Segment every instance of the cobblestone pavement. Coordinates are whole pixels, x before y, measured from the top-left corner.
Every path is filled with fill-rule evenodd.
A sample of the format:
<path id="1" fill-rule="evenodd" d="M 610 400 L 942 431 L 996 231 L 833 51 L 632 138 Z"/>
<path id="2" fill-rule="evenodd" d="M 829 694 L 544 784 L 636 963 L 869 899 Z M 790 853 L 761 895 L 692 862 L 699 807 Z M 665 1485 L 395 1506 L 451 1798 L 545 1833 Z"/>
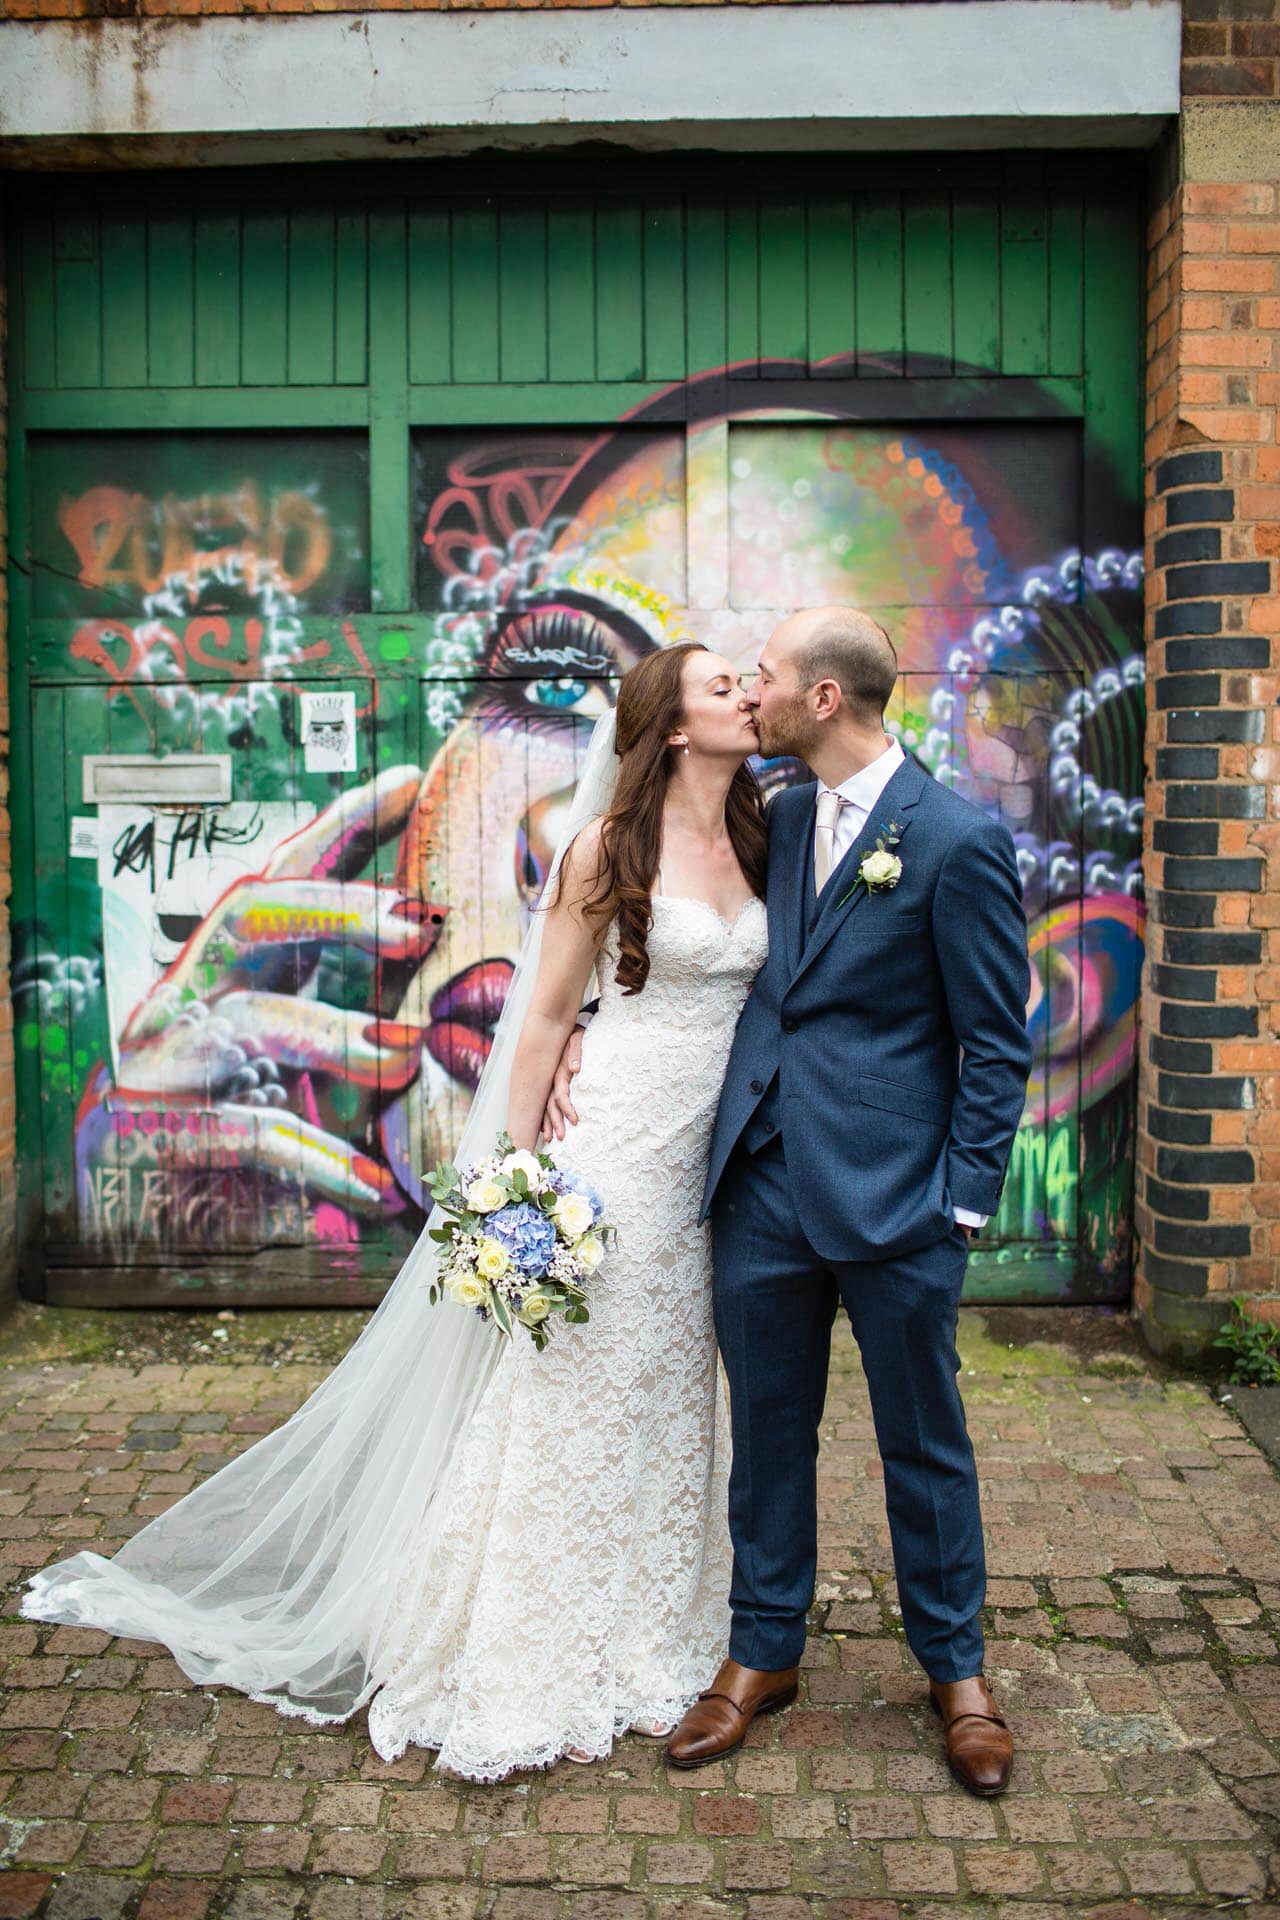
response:
<path id="1" fill-rule="evenodd" d="M 1280 1484 L 1227 1409 L 1202 1385 L 1163 1376 L 1127 1352 L 1083 1360 L 1056 1346 L 1005 1347 L 978 1313 L 964 1316 L 965 1386 L 983 1482 L 991 1561 L 989 1668 L 1020 1748 L 1011 1792 L 997 1804 L 972 1800 L 950 1781 L 893 1601 L 878 1467 L 860 1373 L 846 1345 L 834 1364 L 822 1461 L 823 1571 L 800 1705 L 755 1727 L 739 1755 L 692 1776 L 669 1773 L 655 1744 L 630 1737 L 609 1761 L 478 1789 L 437 1776 L 422 1752 L 385 1767 L 372 1754 L 362 1727 L 308 1731 L 234 1695 L 195 1690 L 159 1647 L 21 1622 L 16 1609 L 23 1575 L 84 1542 L 107 1549 L 298 1404 L 322 1370 L 305 1364 L 25 1365 L 0 1376 L 0 1550 L 5 1582 L 0 1721 L 0 1916 L 79 1920 L 682 1920 L 1063 1920 L 1153 1920 L 1236 1911 L 1275 1920 L 1280 1749 Z"/>

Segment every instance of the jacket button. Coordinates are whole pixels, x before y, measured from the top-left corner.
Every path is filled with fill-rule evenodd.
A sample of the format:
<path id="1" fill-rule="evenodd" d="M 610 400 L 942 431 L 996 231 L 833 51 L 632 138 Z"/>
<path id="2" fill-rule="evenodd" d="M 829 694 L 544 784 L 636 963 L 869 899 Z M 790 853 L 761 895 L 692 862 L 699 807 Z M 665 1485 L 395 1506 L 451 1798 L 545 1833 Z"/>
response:
<path id="1" fill-rule="evenodd" d="M 782 1031 L 787 1034 L 793 1034 L 798 1030 L 799 1022 L 791 1018 L 787 1018 L 782 1021 Z"/>
<path id="2" fill-rule="evenodd" d="M 758 1095 L 762 1093 L 764 1089 L 762 1081 L 754 1078 L 749 1084 L 750 1091 L 754 1094 Z"/>
<path id="3" fill-rule="evenodd" d="M 776 1122 L 769 1120 L 764 1123 L 764 1131 L 770 1134 L 776 1130 Z"/>

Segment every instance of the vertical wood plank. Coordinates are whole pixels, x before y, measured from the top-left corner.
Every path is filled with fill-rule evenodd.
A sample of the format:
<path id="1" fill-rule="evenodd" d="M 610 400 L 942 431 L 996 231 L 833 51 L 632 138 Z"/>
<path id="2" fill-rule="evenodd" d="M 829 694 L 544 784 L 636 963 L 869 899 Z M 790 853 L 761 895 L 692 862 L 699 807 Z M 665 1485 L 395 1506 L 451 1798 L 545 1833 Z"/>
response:
<path id="1" fill-rule="evenodd" d="M 241 309 L 240 220 L 237 211 L 210 211 L 197 216 L 195 227 L 195 374 L 197 386 L 234 387 L 240 383 Z"/>
<path id="2" fill-rule="evenodd" d="M 283 385 L 287 378 L 287 225 L 283 216 L 254 209 L 244 214 L 242 238 L 242 382 L 246 385 Z"/>
<path id="3" fill-rule="evenodd" d="M 335 265 L 336 287 L 335 312 L 334 379 L 340 385 L 363 385 L 368 378 L 368 288 L 367 221 L 363 208 L 338 210 L 335 228 Z"/>
<path id="4" fill-rule="evenodd" d="M 1050 204 L 1049 249 L 1049 371 L 1055 375 L 1072 375 L 1081 372 L 1083 341 L 1083 297 L 1085 270 L 1083 255 L 1083 211 L 1079 191 L 1065 184 L 1054 189 Z"/>
<path id="5" fill-rule="evenodd" d="M 846 197 L 814 196 L 808 203 L 806 279 L 808 308 L 809 366 L 811 376 L 847 377 L 855 347 L 854 225 L 852 201 Z"/>
<path id="6" fill-rule="evenodd" d="M 335 285 L 335 247 L 333 217 L 329 209 L 294 209 L 289 216 L 287 358 L 289 383 L 305 385 L 330 385 L 334 378 Z"/>
<path id="7" fill-rule="evenodd" d="M 98 388 L 102 379 L 101 288 L 97 212 L 95 207 L 78 201 L 56 211 L 54 226 L 54 302 L 52 314 L 56 345 L 57 380 L 60 387 Z"/>
<path id="8" fill-rule="evenodd" d="M 538 383 L 547 380 L 548 354 L 547 263 L 546 209 L 529 202 L 503 206 L 499 223 L 499 330 L 501 379 L 515 383 Z"/>
<path id="9" fill-rule="evenodd" d="M 141 388 L 147 385 L 146 240 L 144 222 L 137 216 L 103 214 L 100 227 L 102 306 L 102 355 L 103 385 L 112 388 Z"/>
<path id="10" fill-rule="evenodd" d="M 685 348 L 684 217 L 679 201 L 647 202 L 644 209 L 643 258 L 645 377 L 656 382 L 681 378 L 685 371 Z"/>
<path id="11" fill-rule="evenodd" d="M 54 313 L 53 241 L 52 220 L 49 208 L 27 205 L 22 215 L 22 250 L 23 352 L 25 383 L 31 389 L 53 388 L 57 380 L 54 334 L 49 318 Z"/>
<path id="12" fill-rule="evenodd" d="M 192 218 L 187 212 L 166 210 L 153 213 L 148 221 L 148 373 L 151 386 L 188 387 L 194 384 L 194 302 Z"/>
<path id="13" fill-rule="evenodd" d="M 549 376 L 552 381 L 590 381 L 596 377 L 596 304 L 594 215 L 590 206 L 558 202 L 549 207 L 547 236 L 548 278 L 548 354 Z"/>
<path id="14" fill-rule="evenodd" d="M 803 199 L 783 200 L 768 197 L 760 203 L 758 224 L 760 360 L 798 362 L 807 369 L 809 347 L 806 290 L 806 211 Z"/>
<path id="15" fill-rule="evenodd" d="M 955 370 L 960 373 L 973 369 L 996 372 L 1000 363 L 1000 255 L 998 209 L 995 199 L 987 194 L 958 193 L 953 201 L 952 224 L 953 332 Z"/>
<path id="16" fill-rule="evenodd" d="M 686 555 L 687 603 L 692 609 L 713 610 L 729 605 L 730 573 L 729 460 L 729 422 L 722 418 L 688 428 L 686 439 Z"/>
<path id="17" fill-rule="evenodd" d="M 1136 189 L 1120 187 L 1111 197 L 1092 196 L 1086 208 L 1084 239 L 1085 274 L 1084 293 L 1085 460 L 1082 539 L 1087 552 L 1097 552 L 1102 546 L 1141 542 L 1142 457 L 1141 300 L 1141 220 Z"/>
<path id="18" fill-rule="evenodd" d="M 369 238 L 370 280 L 370 341 L 369 448 L 371 609 L 384 612 L 405 612 L 411 604 L 411 494 L 407 365 L 407 234 L 403 203 L 390 201 L 371 214 Z"/>
<path id="19" fill-rule="evenodd" d="M 855 256 L 858 333 L 858 374 L 874 376 L 902 374 L 904 341 L 902 208 L 899 194 L 858 195 L 856 206 Z"/>
<path id="20" fill-rule="evenodd" d="M 727 356 L 726 216 L 723 202 L 718 199 L 688 201 L 686 213 L 686 354 L 688 375 L 693 376 L 723 367 Z"/>
<path id="21" fill-rule="evenodd" d="M 445 207 L 416 207 L 410 212 L 408 229 L 409 379 L 418 384 L 448 384 L 451 378 L 451 276 L 449 215 Z"/>
<path id="22" fill-rule="evenodd" d="M 905 371 L 908 376 L 950 375 L 953 365 L 951 256 L 951 226 L 949 197 L 940 194 L 912 195 L 905 205 L 903 222 Z"/>
<path id="23" fill-rule="evenodd" d="M 1034 178 L 1024 183 L 1020 174 L 1004 187 L 1001 203 L 1001 299 L 1002 373 L 1016 377 L 1048 373 L 1048 208 L 1045 194 Z"/>
<path id="24" fill-rule="evenodd" d="M 500 379 L 498 319 L 498 260 L 496 215 L 491 205 L 470 204 L 453 211 L 451 241 L 453 336 L 453 378 L 460 383 L 492 383 Z"/>
<path id="25" fill-rule="evenodd" d="M 643 379 L 644 372 L 644 325 L 642 232 L 641 209 L 636 203 L 604 202 L 597 209 L 596 224 L 597 265 L 596 276 L 597 376 L 602 381 Z"/>
<path id="26" fill-rule="evenodd" d="M 34 902 L 36 922 L 44 937 L 42 944 L 60 962 L 70 957 L 73 939 L 69 898 L 68 813 L 65 779 L 72 765 L 65 736 L 65 694 L 62 688 L 37 687 L 32 689 L 30 722 L 36 746 L 36 764 L 58 769 L 58 775 L 41 789 L 33 815 Z M 74 1168 L 64 1146 L 70 1131 L 70 1096 L 58 1094 L 54 1079 L 72 1051 L 69 1022 L 39 1017 L 40 1111 L 44 1148 L 44 1204 L 47 1234 L 58 1237 L 69 1230 L 75 1211 Z"/>
<path id="27" fill-rule="evenodd" d="M 752 198 L 731 200 L 727 209 L 726 242 L 727 342 L 728 373 L 730 378 L 758 378 L 760 338 L 759 323 L 759 234 L 757 201 Z"/>

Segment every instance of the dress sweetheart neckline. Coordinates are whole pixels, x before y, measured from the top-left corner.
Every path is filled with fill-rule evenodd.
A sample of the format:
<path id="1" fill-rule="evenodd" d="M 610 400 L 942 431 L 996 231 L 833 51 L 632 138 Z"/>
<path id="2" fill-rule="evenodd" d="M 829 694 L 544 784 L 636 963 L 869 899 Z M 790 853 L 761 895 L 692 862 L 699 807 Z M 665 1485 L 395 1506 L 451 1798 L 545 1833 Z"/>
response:
<path id="1" fill-rule="evenodd" d="M 732 919 L 728 919 L 708 901 L 698 896 L 683 896 L 663 894 L 655 894 L 650 897 L 653 903 L 687 904 L 702 908 L 716 919 L 726 931 L 734 931 L 748 909 L 753 904 L 763 906 L 764 902 L 753 894 L 747 898 Z"/>

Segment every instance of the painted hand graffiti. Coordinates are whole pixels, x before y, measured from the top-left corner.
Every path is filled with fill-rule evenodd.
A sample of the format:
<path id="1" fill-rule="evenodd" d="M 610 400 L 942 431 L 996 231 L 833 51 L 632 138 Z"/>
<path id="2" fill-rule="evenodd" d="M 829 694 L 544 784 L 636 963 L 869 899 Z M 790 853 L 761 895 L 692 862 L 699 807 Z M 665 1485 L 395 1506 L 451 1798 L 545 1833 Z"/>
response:
<path id="1" fill-rule="evenodd" d="M 380 1112 L 419 1072 L 422 1030 L 387 1012 L 441 934 L 445 912 L 391 884 L 358 879 L 379 847 L 400 837 L 417 804 L 422 775 L 416 767 L 398 767 L 353 790 L 273 846 L 258 871 L 229 885 L 126 1020 L 117 1042 L 114 1082 L 102 1081 L 82 1113 L 80 1167 L 86 1205 L 106 1236 L 126 1226 L 122 1175 L 136 1192 L 135 1226 L 183 1240 L 191 1202 L 203 1209 L 204 1195 L 182 1191 L 214 1172 L 264 1176 L 284 1187 L 293 1203 L 276 1222 L 286 1238 L 296 1209 L 312 1208 L 311 1235 L 353 1238 L 353 1221 L 401 1204 L 395 1176 L 371 1141 Z M 155 875 L 155 840 L 135 831 L 117 837 L 107 856 L 118 868 Z M 352 977 L 369 984 L 368 1005 L 335 1005 L 316 989 L 322 966 L 350 986 Z M 170 828 L 166 865 L 173 870 L 174 834 Z"/>

